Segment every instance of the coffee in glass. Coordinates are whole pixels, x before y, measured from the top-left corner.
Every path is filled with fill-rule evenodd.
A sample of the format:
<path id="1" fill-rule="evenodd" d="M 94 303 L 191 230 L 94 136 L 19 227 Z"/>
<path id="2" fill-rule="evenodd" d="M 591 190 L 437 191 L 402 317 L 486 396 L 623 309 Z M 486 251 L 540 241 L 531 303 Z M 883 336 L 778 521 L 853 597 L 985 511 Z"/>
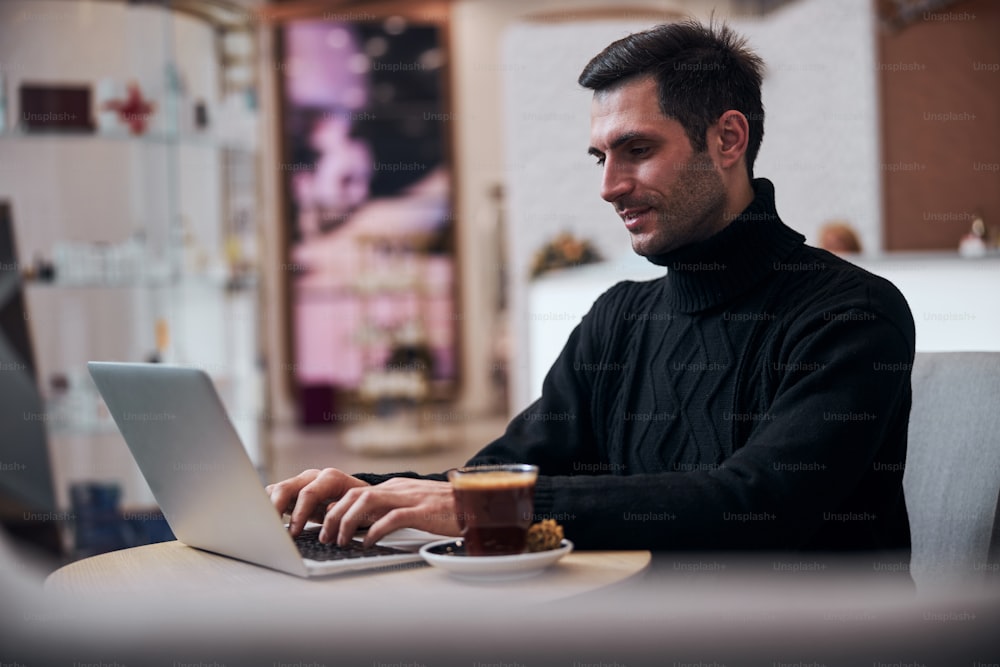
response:
<path id="1" fill-rule="evenodd" d="M 534 488 L 538 473 L 537 466 L 521 464 L 506 464 L 502 465 L 476 466 L 454 469 L 448 473 L 455 499 L 459 525 L 462 531 L 466 553 L 472 556 L 493 556 L 519 554 L 524 551 L 527 531 L 532 523 Z"/>

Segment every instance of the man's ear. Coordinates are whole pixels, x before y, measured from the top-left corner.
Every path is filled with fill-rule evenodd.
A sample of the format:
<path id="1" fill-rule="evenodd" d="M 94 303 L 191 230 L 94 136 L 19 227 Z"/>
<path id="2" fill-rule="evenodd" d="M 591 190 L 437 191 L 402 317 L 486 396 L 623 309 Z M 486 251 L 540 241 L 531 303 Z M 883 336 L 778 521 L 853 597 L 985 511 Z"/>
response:
<path id="1" fill-rule="evenodd" d="M 740 164 L 745 156 L 749 140 L 749 126 L 746 117 L 737 110 L 728 110 L 722 114 L 716 122 L 707 129 L 707 143 L 718 166 L 723 169 L 730 169 Z"/>

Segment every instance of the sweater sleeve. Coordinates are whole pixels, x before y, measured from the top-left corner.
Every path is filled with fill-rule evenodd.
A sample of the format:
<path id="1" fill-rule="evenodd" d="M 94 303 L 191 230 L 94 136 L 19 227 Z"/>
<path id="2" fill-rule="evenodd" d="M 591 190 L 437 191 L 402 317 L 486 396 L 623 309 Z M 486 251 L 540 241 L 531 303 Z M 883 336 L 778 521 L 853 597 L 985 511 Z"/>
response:
<path id="1" fill-rule="evenodd" d="M 781 343 L 779 373 L 765 419 L 759 420 L 742 447 L 717 467 L 687 472 L 540 478 L 536 490 L 536 513 L 562 516 L 567 536 L 582 548 L 707 549 L 799 549 L 829 521 L 879 521 L 880 511 L 900 501 L 885 496 L 899 495 L 899 480 L 871 480 L 874 461 L 901 469 L 905 455 L 905 431 L 910 405 L 910 371 L 913 359 L 912 319 L 901 327 L 881 314 L 857 308 L 846 308 L 839 312 L 818 313 L 797 322 Z"/>

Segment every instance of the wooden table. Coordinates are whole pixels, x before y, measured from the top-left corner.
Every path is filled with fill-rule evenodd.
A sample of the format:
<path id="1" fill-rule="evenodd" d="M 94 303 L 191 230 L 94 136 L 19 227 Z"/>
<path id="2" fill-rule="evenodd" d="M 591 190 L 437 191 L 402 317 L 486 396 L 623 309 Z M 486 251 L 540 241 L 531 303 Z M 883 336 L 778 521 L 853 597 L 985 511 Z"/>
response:
<path id="1" fill-rule="evenodd" d="M 651 556 L 649 551 L 595 552 L 572 552 L 538 575 L 513 581 L 480 583 L 456 579 L 442 570 L 419 563 L 373 571 L 340 574 L 317 578 L 303 579 L 265 568 L 188 547 L 176 540 L 103 554 L 66 565 L 50 575 L 44 584 L 47 592 L 77 596 L 136 595 L 169 596 L 175 598 L 191 595 L 196 597 L 222 591 L 231 596 L 237 594 L 251 598 L 279 596 L 296 600 L 296 604 L 307 604 L 310 599 L 325 602 L 334 597 L 340 600 L 384 599 L 425 601 L 431 599 L 437 604 L 454 601 L 468 602 L 471 597 L 483 604 L 500 604 L 513 599 L 520 605 L 559 600 L 620 584 L 641 573 L 649 566 Z"/>
<path id="2" fill-rule="evenodd" d="M 304 579 L 195 549 L 174 541 L 103 554 L 66 565 L 46 578 L 37 610 L 23 615 L 32 651 L 23 664 L 58 664 L 70 657 L 78 664 L 161 665 L 229 665 L 273 667 L 277 665 L 437 665 L 439 660 L 426 657 L 467 645 L 478 632 L 503 633 L 502 626 L 520 622 L 533 613 L 547 619 L 562 610 L 582 607 L 590 597 L 630 590 L 629 582 L 640 582 L 652 558 L 648 551 L 570 553 L 548 569 L 525 579 L 500 582 L 468 582 L 420 562 L 388 569 Z M 55 634 L 60 638 L 58 645 L 44 639 Z M 480 662 L 488 664 L 489 651 L 485 651 Z"/>

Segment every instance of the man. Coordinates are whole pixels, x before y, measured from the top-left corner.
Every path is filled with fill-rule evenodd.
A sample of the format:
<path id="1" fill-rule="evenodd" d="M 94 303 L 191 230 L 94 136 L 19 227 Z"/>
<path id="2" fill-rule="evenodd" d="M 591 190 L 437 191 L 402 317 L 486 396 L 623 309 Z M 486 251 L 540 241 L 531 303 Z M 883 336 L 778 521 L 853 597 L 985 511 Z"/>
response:
<path id="1" fill-rule="evenodd" d="M 760 88 L 762 63 L 730 29 L 685 22 L 659 26 L 612 43 L 585 67 L 579 83 L 593 90 L 590 151 L 603 171 L 601 194 L 622 218 L 636 252 L 668 270 L 662 279 L 617 284 L 600 297 L 573 333 L 545 379 L 541 398 L 511 422 L 504 435 L 483 449 L 470 463 L 523 462 L 539 465 L 535 516 L 556 518 L 579 548 L 815 550 L 909 550 L 909 530 L 902 489 L 914 343 L 913 320 L 904 299 L 892 285 L 824 251 L 803 245 L 804 238 L 778 219 L 771 182 L 751 177 L 764 130 Z M 277 509 L 292 509 L 292 531 L 299 532 L 308 518 L 324 522 L 321 539 L 347 541 L 360 526 L 370 525 L 367 543 L 405 525 L 458 535 L 452 491 L 442 477 L 351 475 L 331 469 L 309 471 L 268 488 Z"/>

